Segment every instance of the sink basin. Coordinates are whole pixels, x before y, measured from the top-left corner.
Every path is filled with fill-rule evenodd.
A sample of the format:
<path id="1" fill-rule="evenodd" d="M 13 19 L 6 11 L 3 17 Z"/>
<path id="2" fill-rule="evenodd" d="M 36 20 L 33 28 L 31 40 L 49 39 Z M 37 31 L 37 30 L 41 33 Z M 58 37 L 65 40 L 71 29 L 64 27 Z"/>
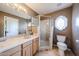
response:
<path id="1" fill-rule="evenodd" d="M 0 37 L 0 42 L 2 42 L 6 40 L 8 40 L 3 37 L 1 39 Z"/>
<path id="2" fill-rule="evenodd" d="M 7 44 L 1 43 L 0 44 L 0 48 L 4 48 L 6 45 Z"/>
<path id="3" fill-rule="evenodd" d="M 21 36 L 17 37 L 19 36 L 12 38 L 8 38 L 7 40 L 0 42 L 0 48 L 2 48 L 12 46 L 25 42 L 26 38 L 27 39 L 31 37 L 28 35 L 24 35 L 22 36 Z"/>

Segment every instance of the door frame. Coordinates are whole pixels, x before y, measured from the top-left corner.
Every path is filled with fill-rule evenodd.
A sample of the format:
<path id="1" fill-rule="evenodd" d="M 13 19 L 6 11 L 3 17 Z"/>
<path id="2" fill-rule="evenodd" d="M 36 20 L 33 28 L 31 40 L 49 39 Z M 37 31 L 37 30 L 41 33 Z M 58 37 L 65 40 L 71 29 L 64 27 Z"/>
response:
<path id="1" fill-rule="evenodd" d="M 5 22 L 6 18 L 18 19 L 17 20 L 19 19 L 7 16 L 4 16 L 4 37 L 6 37 L 5 32 L 6 28 L 5 30 Z"/>

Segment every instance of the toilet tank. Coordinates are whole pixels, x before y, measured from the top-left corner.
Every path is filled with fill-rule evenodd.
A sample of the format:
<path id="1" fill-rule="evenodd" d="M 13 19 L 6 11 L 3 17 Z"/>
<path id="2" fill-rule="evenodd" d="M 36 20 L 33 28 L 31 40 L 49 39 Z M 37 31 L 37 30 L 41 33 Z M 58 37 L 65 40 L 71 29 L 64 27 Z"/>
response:
<path id="1" fill-rule="evenodd" d="M 60 42 L 65 42 L 66 38 L 66 36 L 62 35 L 57 35 L 57 40 Z"/>

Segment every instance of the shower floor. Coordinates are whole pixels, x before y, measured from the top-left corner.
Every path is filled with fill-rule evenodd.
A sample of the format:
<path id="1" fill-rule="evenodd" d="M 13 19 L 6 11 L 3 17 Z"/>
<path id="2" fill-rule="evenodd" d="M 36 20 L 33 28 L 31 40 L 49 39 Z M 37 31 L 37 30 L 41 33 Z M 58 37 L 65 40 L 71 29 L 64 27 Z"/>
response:
<path id="1" fill-rule="evenodd" d="M 40 50 L 43 49 L 49 49 L 49 41 L 45 40 L 40 40 Z"/>

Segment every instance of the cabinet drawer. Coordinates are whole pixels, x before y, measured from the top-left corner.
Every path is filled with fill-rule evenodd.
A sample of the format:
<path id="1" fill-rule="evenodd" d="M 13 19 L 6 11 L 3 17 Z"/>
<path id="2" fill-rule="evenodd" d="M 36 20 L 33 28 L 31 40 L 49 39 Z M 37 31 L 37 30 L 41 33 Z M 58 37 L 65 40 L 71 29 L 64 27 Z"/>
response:
<path id="1" fill-rule="evenodd" d="M 10 49 L 1 53 L 0 54 L 2 56 L 10 56 L 18 51 L 21 51 L 21 46 L 17 46 L 17 47 Z"/>
<path id="2" fill-rule="evenodd" d="M 32 54 L 33 56 L 36 52 L 36 43 L 34 41 L 32 48 Z"/>
<path id="3" fill-rule="evenodd" d="M 33 42 L 37 42 L 35 41 L 39 40 L 38 36 L 37 38 L 33 39 Z"/>
<path id="4" fill-rule="evenodd" d="M 17 52 L 10 56 L 21 56 L 21 51 L 19 51 Z"/>
<path id="5" fill-rule="evenodd" d="M 28 46 L 24 48 L 23 51 L 23 56 L 30 56 L 30 47 Z"/>
<path id="6" fill-rule="evenodd" d="M 29 41 L 23 44 L 23 48 L 24 48 L 29 45 L 32 44 L 32 41 Z"/>

